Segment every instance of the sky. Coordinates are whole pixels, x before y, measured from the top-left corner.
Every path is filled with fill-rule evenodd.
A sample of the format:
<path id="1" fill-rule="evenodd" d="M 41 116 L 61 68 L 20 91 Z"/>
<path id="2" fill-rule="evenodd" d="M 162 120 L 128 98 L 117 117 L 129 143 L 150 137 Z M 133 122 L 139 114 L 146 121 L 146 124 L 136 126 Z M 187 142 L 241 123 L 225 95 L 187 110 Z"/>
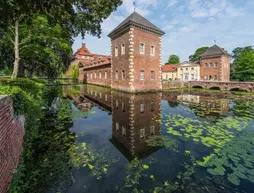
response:
<path id="1" fill-rule="evenodd" d="M 216 44 L 231 53 L 234 48 L 243 46 L 254 45 L 254 0 L 135 0 L 136 4 L 136 11 L 165 32 L 165 34 L 162 38 L 162 63 L 165 63 L 168 59 L 169 55 L 174 54 L 179 55 L 181 62 L 188 60 L 189 55 L 193 54 L 197 48 L 204 46 L 211 46 L 215 44 L 213 40 L 216 40 Z M 86 44 L 91 53 L 110 55 L 110 39 L 107 35 L 128 16 L 134 11 L 133 0 L 123 0 L 122 5 L 118 7 L 116 11 L 112 12 L 110 16 L 101 24 L 102 30 L 101 38 L 99 38 L 88 35 L 83 39 L 79 36 L 74 39 L 73 50 L 74 51 L 81 47 L 81 43 L 87 43 Z"/>

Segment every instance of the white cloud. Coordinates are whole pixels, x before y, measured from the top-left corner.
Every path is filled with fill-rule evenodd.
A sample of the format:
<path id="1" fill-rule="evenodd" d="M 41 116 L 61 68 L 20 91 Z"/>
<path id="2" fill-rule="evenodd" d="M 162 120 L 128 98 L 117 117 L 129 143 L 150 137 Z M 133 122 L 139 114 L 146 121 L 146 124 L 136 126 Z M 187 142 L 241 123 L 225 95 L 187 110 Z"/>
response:
<path id="1" fill-rule="evenodd" d="M 168 4 L 168 8 L 172 7 L 178 3 L 178 0 L 169 0 Z"/>

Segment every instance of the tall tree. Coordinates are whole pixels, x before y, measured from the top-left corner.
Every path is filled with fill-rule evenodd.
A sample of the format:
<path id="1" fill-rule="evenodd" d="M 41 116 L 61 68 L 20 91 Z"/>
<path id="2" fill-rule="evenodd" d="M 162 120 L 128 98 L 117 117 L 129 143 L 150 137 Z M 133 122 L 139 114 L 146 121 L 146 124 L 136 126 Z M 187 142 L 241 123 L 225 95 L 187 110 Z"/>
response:
<path id="1" fill-rule="evenodd" d="M 200 55 L 206 51 L 209 47 L 201 47 L 197 49 L 194 54 L 189 56 L 189 60 L 193 62 L 199 61 L 200 59 Z"/>
<path id="2" fill-rule="evenodd" d="M 170 55 L 168 60 L 168 64 L 176 64 L 180 63 L 180 59 L 179 56 L 175 55 Z"/>
<path id="3" fill-rule="evenodd" d="M 38 75 L 52 77 L 56 77 L 61 72 L 64 65 L 64 56 L 70 56 L 72 52 L 71 45 L 71 37 L 68 32 L 66 33 L 59 24 L 54 25 L 50 25 L 46 16 L 40 15 L 35 15 L 31 20 L 30 24 L 28 25 L 25 24 L 20 26 L 19 48 L 20 62 L 19 66 L 20 68 L 18 72 L 19 76 L 24 76 L 24 72 L 25 70 L 29 71 L 28 76 L 31 76 L 35 71 Z M 6 45 L 10 45 L 15 37 L 9 30 L 4 37 Z"/>
<path id="4" fill-rule="evenodd" d="M 20 23 L 29 23 L 33 17 L 34 13 L 37 13 L 45 15 L 49 18 L 49 22 L 54 24 L 58 23 L 62 26 L 64 30 L 67 29 L 73 36 L 77 36 L 80 33 L 84 37 L 86 33 L 99 36 L 101 32 L 101 28 L 100 23 L 109 16 L 109 14 L 118 6 L 123 2 L 120 0 L 99 0 L 95 1 L 87 0 L 70 0 L 62 1 L 58 0 L 54 1 L 42 0 L 38 1 L 28 0 L 8 0 L 4 1 L 0 1 L 0 35 L 2 35 L 2 32 L 7 30 L 9 26 L 14 26 L 13 33 L 15 37 L 13 43 L 15 56 L 12 79 L 16 78 L 18 73 L 20 57 L 19 41 L 20 37 L 19 29 L 20 27 Z"/>
<path id="5" fill-rule="evenodd" d="M 232 54 L 232 58 L 234 59 L 233 63 L 234 69 L 234 71 L 232 75 L 232 78 L 237 79 L 241 81 L 252 80 L 254 80 L 254 49 L 250 46 L 246 46 L 248 47 L 241 48 L 237 48 L 233 50 Z"/>

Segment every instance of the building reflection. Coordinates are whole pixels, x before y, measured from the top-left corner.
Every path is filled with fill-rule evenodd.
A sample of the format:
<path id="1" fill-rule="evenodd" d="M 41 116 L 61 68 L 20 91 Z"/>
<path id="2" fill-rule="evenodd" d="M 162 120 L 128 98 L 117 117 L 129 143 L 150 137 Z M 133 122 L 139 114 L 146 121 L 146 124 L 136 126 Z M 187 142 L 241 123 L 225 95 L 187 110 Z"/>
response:
<path id="1" fill-rule="evenodd" d="M 149 155 L 161 147 L 152 147 L 147 144 L 146 141 L 149 137 L 159 135 L 161 134 L 161 124 L 157 122 L 152 118 L 160 116 L 161 106 L 160 107 L 161 94 L 151 94 L 137 95 L 115 92 L 112 95 L 113 99 L 112 108 L 112 138 L 110 139 L 111 143 L 115 145 L 118 149 L 129 160 L 136 156 L 136 157 L 143 158 Z"/>
<path id="2" fill-rule="evenodd" d="M 128 93 L 113 91 L 109 89 L 98 87 L 89 86 L 87 87 L 80 87 L 80 96 L 78 100 L 76 100 L 81 102 L 77 106 L 78 108 L 85 105 L 82 103 L 91 103 L 90 107 L 96 106 L 104 111 L 106 111 L 110 114 L 112 114 L 112 137 L 109 141 L 129 160 L 131 160 L 135 157 L 144 158 L 148 156 L 152 153 L 158 150 L 162 146 L 158 147 L 150 146 L 145 141 L 152 136 L 161 136 L 161 126 L 159 122 L 154 119 L 160 117 L 161 107 L 160 100 L 161 102 L 161 94 L 152 93 L 148 94 L 136 95 Z"/>
<path id="3" fill-rule="evenodd" d="M 182 104 L 187 106 L 193 110 L 198 116 L 209 118 L 209 116 L 219 117 L 228 115 L 229 109 L 229 100 L 219 96 L 215 95 L 206 95 L 199 93 L 192 92 L 190 93 L 180 92 L 176 92 L 174 93 L 170 93 L 170 95 L 167 93 L 163 93 L 163 95 L 162 99 L 168 101 L 170 107 L 175 107 L 174 104 Z"/>

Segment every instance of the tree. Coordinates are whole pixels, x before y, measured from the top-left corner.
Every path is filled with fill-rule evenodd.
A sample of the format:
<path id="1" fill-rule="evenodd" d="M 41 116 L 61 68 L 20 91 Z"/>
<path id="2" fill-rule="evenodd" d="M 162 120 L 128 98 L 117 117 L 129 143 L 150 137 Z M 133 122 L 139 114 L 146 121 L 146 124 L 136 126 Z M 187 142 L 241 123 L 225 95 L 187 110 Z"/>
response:
<path id="1" fill-rule="evenodd" d="M 176 64 L 180 63 L 180 59 L 179 56 L 175 55 L 170 55 L 168 60 L 168 64 Z"/>
<path id="2" fill-rule="evenodd" d="M 71 40 L 71 36 L 66 33 L 59 24 L 54 25 L 50 25 L 48 20 L 45 16 L 41 15 L 35 15 L 31 20 L 29 25 L 24 24 L 20 25 L 19 50 L 20 59 L 18 75 L 20 76 L 24 76 L 24 72 L 26 69 L 28 73 L 27 75 L 31 77 L 35 71 L 37 75 L 51 77 L 55 77 L 59 75 L 62 71 L 65 61 L 65 56 L 70 57 L 72 50 L 71 46 L 72 42 Z M 11 27 L 4 37 L 5 41 L 5 45 L 10 45 L 14 38 L 14 36 L 11 32 Z"/>
<path id="3" fill-rule="evenodd" d="M 26 0 L 21 1 L 17 0 L 8 0 L 6 1 L 0 1 L 0 34 L 2 37 L 3 31 L 7 30 L 9 26 L 14 26 L 14 30 L 11 30 L 15 37 L 13 42 L 14 48 L 15 57 L 12 77 L 14 80 L 17 76 L 19 68 L 20 56 L 20 51 L 19 47 L 20 41 L 20 32 L 19 34 L 20 23 L 27 24 L 30 22 L 33 17 L 34 13 L 46 15 L 48 18 L 50 23 L 54 25 L 57 23 L 60 24 L 63 29 L 69 31 L 70 35 L 76 36 L 80 33 L 84 37 L 88 33 L 99 36 L 101 32 L 101 28 L 100 23 L 109 16 L 109 14 L 118 6 L 123 2 L 120 0 L 110 0 L 112 1 L 104 0 L 95 1 L 87 0 L 80 0 L 54 1 L 42 0 L 38 1 Z"/>
<path id="4" fill-rule="evenodd" d="M 189 59 L 191 62 L 195 62 L 200 60 L 200 55 L 206 51 L 209 47 L 201 47 L 197 49 L 194 54 L 189 56 Z"/>
<path id="5" fill-rule="evenodd" d="M 241 81 L 252 80 L 254 80 L 254 50 L 252 49 L 253 50 L 248 50 L 241 53 L 241 54 L 237 56 L 234 62 L 235 66 L 235 70 L 234 74 L 233 78 L 234 77 Z"/>

